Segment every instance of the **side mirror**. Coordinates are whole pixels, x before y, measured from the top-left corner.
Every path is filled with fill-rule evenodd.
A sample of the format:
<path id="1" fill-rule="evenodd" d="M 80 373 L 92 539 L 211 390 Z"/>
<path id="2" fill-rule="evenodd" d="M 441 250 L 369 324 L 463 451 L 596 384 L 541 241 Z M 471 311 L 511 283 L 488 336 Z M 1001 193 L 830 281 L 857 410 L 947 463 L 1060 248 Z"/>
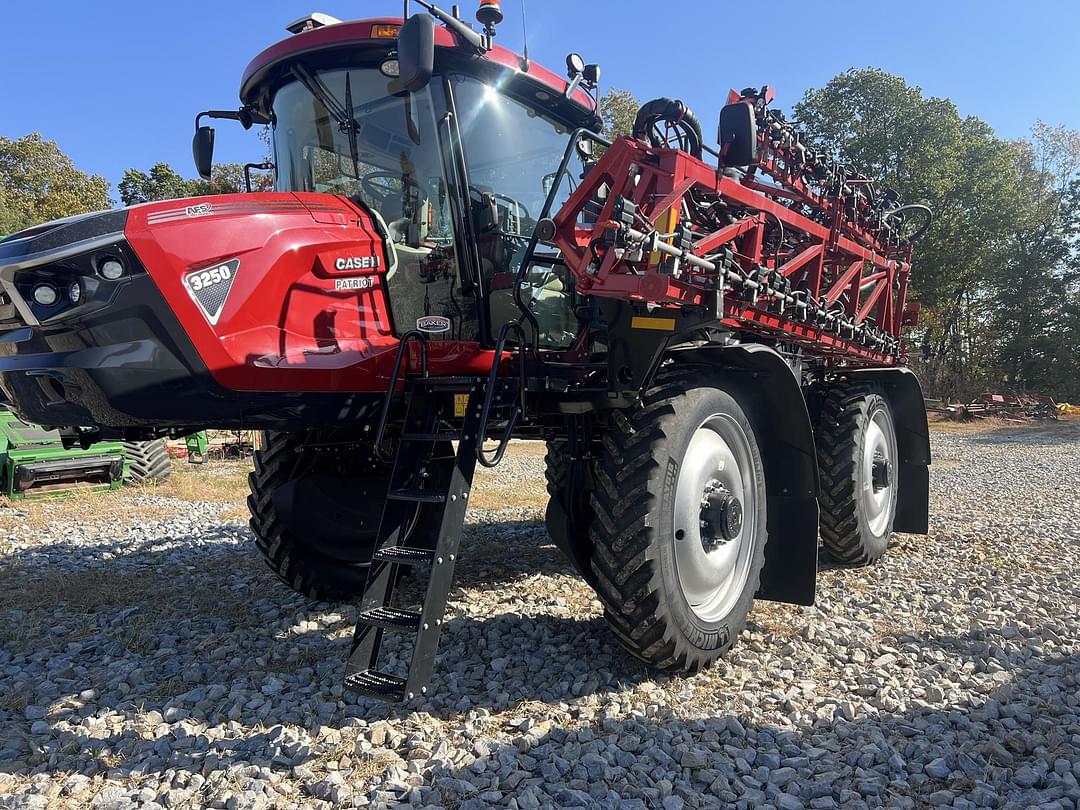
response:
<path id="1" fill-rule="evenodd" d="M 199 126 L 196 130 L 192 144 L 193 159 L 199 176 L 205 180 L 211 180 L 215 134 L 215 130 L 208 126 Z"/>
<path id="2" fill-rule="evenodd" d="M 737 102 L 724 106 L 721 111 L 718 133 L 718 140 L 721 146 L 721 165 L 727 167 L 738 167 L 747 166 L 756 160 L 757 150 L 757 136 L 755 110 L 750 103 Z"/>
<path id="3" fill-rule="evenodd" d="M 432 77 L 434 66 L 434 20 L 426 13 L 412 15 L 401 28 L 398 41 L 399 83 L 402 89 L 409 92 L 416 92 L 426 87 Z"/>

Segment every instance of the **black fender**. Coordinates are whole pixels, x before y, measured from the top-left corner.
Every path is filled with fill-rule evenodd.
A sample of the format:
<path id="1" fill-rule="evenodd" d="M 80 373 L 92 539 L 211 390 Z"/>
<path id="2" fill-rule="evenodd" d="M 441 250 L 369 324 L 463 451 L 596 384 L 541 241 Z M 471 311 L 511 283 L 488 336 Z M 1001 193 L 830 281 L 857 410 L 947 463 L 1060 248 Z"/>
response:
<path id="1" fill-rule="evenodd" d="M 806 605 L 814 604 L 818 554 L 818 472 L 813 431 L 800 380 L 780 354 L 764 344 L 675 349 L 668 356 L 677 362 L 691 362 L 719 368 L 752 425 L 763 461 L 767 495 L 767 523 L 769 536 L 757 598 Z"/>
<path id="2" fill-rule="evenodd" d="M 915 373 L 907 368 L 883 368 L 845 371 L 843 375 L 854 381 L 871 384 L 885 397 L 891 409 L 897 434 L 897 447 L 900 458 L 897 467 L 897 503 L 894 524 L 894 531 L 917 534 L 928 534 L 929 490 L 929 466 L 932 462 L 927 415 L 921 386 Z"/>

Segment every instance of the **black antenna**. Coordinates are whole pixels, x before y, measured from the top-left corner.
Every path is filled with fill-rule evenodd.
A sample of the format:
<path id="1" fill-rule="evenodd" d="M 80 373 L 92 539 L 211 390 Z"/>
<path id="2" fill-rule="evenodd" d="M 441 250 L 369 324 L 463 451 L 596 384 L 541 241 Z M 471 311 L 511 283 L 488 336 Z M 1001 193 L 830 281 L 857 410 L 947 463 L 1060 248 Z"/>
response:
<path id="1" fill-rule="evenodd" d="M 408 20 L 410 12 L 410 4 L 409 0 L 404 0 L 403 18 L 404 22 Z"/>
<path id="2" fill-rule="evenodd" d="M 521 0 L 521 12 L 523 35 L 523 56 L 521 60 L 521 70 L 528 72 L 530 65 L 527 34 L 527 25 L 525 5 L 525 0 Z"/>

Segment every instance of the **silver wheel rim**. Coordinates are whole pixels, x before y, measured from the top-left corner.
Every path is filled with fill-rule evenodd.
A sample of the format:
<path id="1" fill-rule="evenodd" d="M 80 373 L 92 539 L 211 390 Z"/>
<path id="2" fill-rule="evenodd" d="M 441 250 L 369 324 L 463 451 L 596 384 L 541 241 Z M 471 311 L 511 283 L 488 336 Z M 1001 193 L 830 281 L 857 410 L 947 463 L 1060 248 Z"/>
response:
<path id="1" fill-rule="evenodd" d="M 892 516 L 895 461 L 889 438 L 892 432 L 891 418 L 885 409 L 878 409 L 873 414 L 866 427 L 860 470 L 860 491 L 859 495 L 862 513 L 873 536 L 881 536 L 886 532 Z"/>
<path id="2" fill-rule="evenodd" d="M 716 622 L 730 613 L 744 591 L 751 566 L 757 532 L 758 499 L 757 472 L 749 438 L 739 423 L 727 414 L 714 414 L 706 419 L 693 434 L 681 465 L 675 494 L 674 547 L 680 587 L 692 611 L 705 622 Z M 741 505 L 741 524 L 736 532 L 724 519 L 732 516 L 731 497 Z M 718 528 L 718 523 L 726 525 L 726 534 Z"/>

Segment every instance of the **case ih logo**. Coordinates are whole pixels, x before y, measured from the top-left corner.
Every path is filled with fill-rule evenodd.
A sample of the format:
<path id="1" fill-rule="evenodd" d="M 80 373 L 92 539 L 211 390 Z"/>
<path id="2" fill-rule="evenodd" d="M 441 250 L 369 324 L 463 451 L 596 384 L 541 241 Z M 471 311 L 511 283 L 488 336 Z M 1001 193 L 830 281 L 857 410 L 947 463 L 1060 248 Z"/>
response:
<path id="1" fill-rule="evenodd" d="M 338 258 L 335 262 L 335 268 L 340 271 L 349 270 L 356 270 L 377 269 L 380 265 L 379 257 L 375 256 L 366 256 L 362 257 L 352 257 Z"/>
<path id="2" fill-rule="evenodd" d="M 419 331 L 427 333 L 441 333 L 449 331 L 451 327 L 451 322 L 449 318 L 431 315 L 423 317 L 417 320 L 416 325 Z"/>

